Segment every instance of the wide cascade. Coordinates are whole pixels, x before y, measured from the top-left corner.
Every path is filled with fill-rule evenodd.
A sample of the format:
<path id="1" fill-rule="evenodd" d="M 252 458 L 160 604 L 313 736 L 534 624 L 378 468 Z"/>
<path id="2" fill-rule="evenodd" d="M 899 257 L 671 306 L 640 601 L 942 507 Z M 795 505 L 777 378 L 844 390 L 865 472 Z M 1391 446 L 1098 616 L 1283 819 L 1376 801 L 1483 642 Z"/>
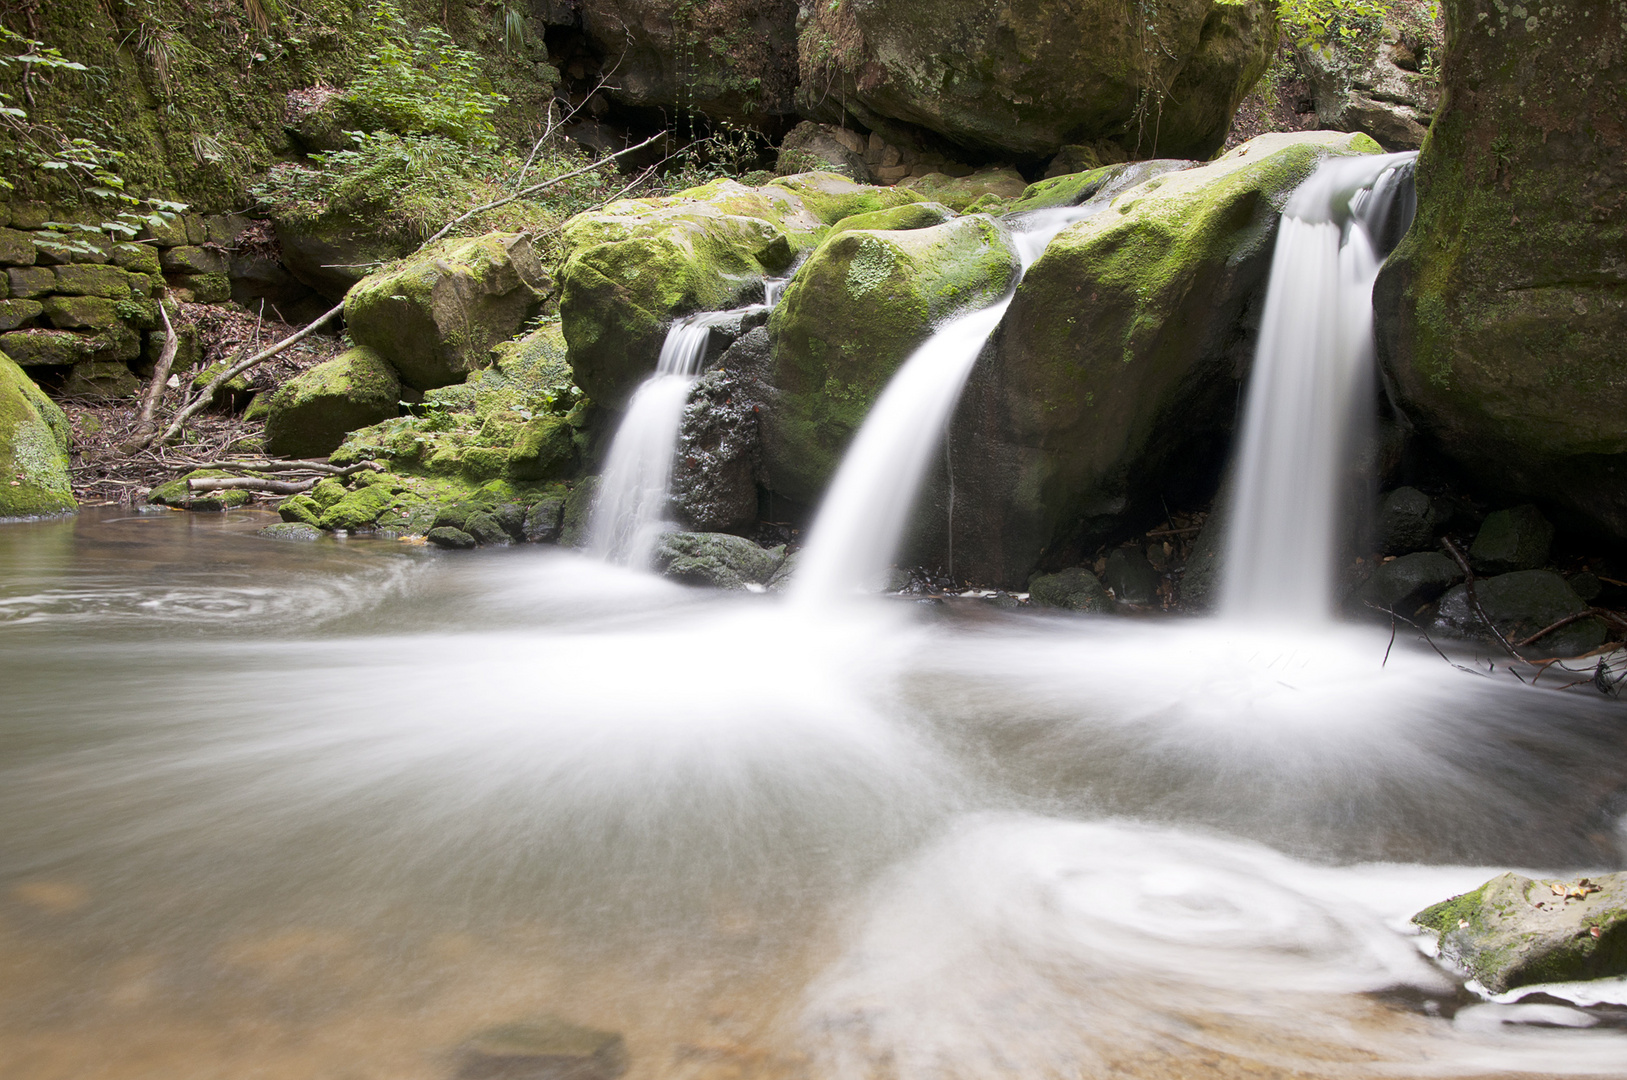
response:
<path id="1" fill-rule="evenodd" d="M 930 461 L 947 432 L 947 424 L 973 366 L 1010 305 L 1022 276 L 1061 230 L 1104 210 L 1120 192 L 1146 180 L 1170 163 L 1153 163 L 1125 170 L 1081 205 L 1035 211 L 1007 219 L 1021 266 L 1010 291 L 994 304 L 962 315 L 943 325 L 906 360 L 873 406 L 846 453 L 819 510 L 801 558 L 792 592 L 796 602 L 814 602 L 875 589 L 897 550 Z"/>
<path id="2" fill-rule="evenodd" d="M 1222 612 L 1231 617 L 1316 623 L 1331 618 L 1343 474 L 1349 465 L 1359 416 L 1370 405 L 1374 374 L 1372 287 L 1384 258 L 1411 222 L 1413 211 L 1412 165 L 1415 153 L 1330 159 L 1294 194 L 1283 213 L 1246 405 L 1228 530 Z"/>
<path id="3" fill-rule="evenodd" d="M 590 521 L 589 549 L 599 557 L 637 567 L 646 565 L 661 534 L 672 527 L 666 519 L 673 458 L 684 407 L 701 372 L 712 328 L 741 315 L 771 307 L 784 288 L 784 280 L 765 280 L 765 303 L 730 310 L 697 313 L 673 322 L 664 341 L 655 372 L 638 387 L 614 436 Z"/>

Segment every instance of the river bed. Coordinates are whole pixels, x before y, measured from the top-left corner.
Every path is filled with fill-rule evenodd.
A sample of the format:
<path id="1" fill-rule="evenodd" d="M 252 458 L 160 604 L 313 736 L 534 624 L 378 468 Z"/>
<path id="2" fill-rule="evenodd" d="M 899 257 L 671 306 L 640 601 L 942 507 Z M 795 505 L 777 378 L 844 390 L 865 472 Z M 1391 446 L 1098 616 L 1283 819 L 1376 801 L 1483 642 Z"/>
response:
<path id="1" fill-rule="evenodd" d="M 810 611 L 778 596 L 716 595 L 550 549 L 446 553 L 368 538 L 295 545 L 253 536 L 266 514 L 146 514 L 97 509 L 73 519 L 0 526 L 0 1075 L 10 1080 L 256 1077 L 414 1080 L 460 1076 L 461 1044 L 482 1029 L 551 1016 L 624 1036 L 632 1080 L 790 1078 L 1627 1075 L 1622 1008 L 1482 1002 L 1424 954 L 1407 916 L 1507 869 L 1585 872 L 1627 865 L 1627 715 L 1617 703 L 1473 675 L 1369 627 L 1271 633 L 1214 621 L 1086 618 L 885 600 Z"/>

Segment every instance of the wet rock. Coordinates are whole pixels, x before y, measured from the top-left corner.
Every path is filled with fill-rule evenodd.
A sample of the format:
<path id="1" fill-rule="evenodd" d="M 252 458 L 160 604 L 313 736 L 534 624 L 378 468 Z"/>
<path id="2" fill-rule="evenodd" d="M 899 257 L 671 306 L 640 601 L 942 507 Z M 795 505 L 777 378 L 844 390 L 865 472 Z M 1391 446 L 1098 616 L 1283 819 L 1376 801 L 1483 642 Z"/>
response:
<path id="1" fill-rule="evenodd" d="M 789 554 L 765 584 L 768 590 L 777 592 L 782 591 L 789 587 L 800 561 L 801 550 Z"/>
<path id="2" fill-rule="evenodd" d="M 1111 613 L 1114 609 L 1113 601 L 1095 575 L 1081 567 L 1071 567 L 1055 573 L 1035 575 L 1028 582 L 1030 602 L 1036 606 L 1094 613 Z"/>
<path id="3" fill-rule="evenodd" d="M 510 535 L 496 515 L 490 512 L 478 512 L 469 515 L 465 520 L 464 530 L 481 544 L 489 546 L 505 546 L 512 542 Z"/>
<path id="4" fill-rule="evenodd" d="M 1218 606 L 1221 568 L 1226 529 L 1219 513 L 1211 513 L 1204 523 L 1192 545 L 1180 577 L 1177 594 L 1182 605 L 1192 611 L 1205 611 Z M 1224 503 L 1224 496 L 1216 502 Z"/>
<path id="5" fill-rule="evenodd" d="M 294 376 L 275 391 L 268 404 L 265 439 L 268 453 L 297 458 L 324 457 L 339 447 L 349 432 L 375 424 L 398 414 L 402 388 L 394 369 L 370 348 L 356 347 Z"/>
<path id="6" fill-rule="evenodd" d="M 745 589 L 748 584 L 766 584 L 785 559 L 784 546 L 765 550 L 749 540 L 731 534 L 674 532 L 666 534 L 657 545 L 653 557 L 655 565 L 664 575 L 689 584 L 704 585 L 725 589 Z"/>
<path id="7" fill-rule="evenodd" d="M 698 380 L 681 421 L 672 480 L 672 498 L 675 514 L 690 530 L 698 532 L 738 532 L 749 529 L 757 520 L 759 480 L 763 471 L 759 414 L 764 398 L 761 378 L 770 361 L 771 349 L 767 329 L 760 327 L 748 333 L 725 352 L 717 368 Z"/>
<path id="8" fill-rule="evenodd" d="M 546 497 L 534 504 L 526 514 L 522 527 L 523 537 L 528 543 L 557 543 L 562 533 L 565 502 L 564 496 Z"/>
<path id="9" fill-rule="evenodd" d="M 256 535 L 269 539 L 284 541 L 301 542 L 317 541 L 323 534 L 321 529 L 307 524 L 295 522 L 282 522 L 277 524 L 266 526 L 256 531 Z"/>
<path id="10" fill-rule="evenodd" d="M 0 352 L 0 518 L 58 514 L 76 509 L 71 487 L 68 456 L 71 443 L 71 427 L 65 413 L 38 388 L 21 368 Z"/>
<path id="11" fill-rule="evenodd" d="M 427 535 L 428 542 L 440 548 L 456 550 L 465 550 L 475 548 L 478 543 L 475 537 L 461 529 L 449 526 L 439 526 L 430 530 Z"/>
<path id="12" fill-rule="evenodd" d="M 1547 561 L 1555 529 L 1534 505 L 1524 505 L 1488 514 L 1479 530 L 1468 554 L 1472 566 L 1477 572 L 1496 574 L 1542 567 Z"/>
<path id="13" fill-rule="evenodd" d="M 205 469 L 191 471 L 183 476 L 152 488 L 147 495 L 148 503 L 199 512 L 218 512 L 245 505 L 253 498 L 248 490 L 232 489 L 193 493 L 187 482 L 193 479 L 209 479 L 230 478 L 237 474 L 221 470 Z"/>
<path id="14" fill-rule="evenodd" d="M 491 346 L 513 338 L 538 309 L 552 283 L 539 260 L 528 235 L 495 233 L 472 239 L 442 241 L 360 282 L 345 299 L 345 318 L 353 340 L 379 353 L 399 374 L 404 385 L 426 390 L 462 381 L 468 373 L 488 365 Z"/>
<path id="15" fill-rule="evenodd" d="M 317 524 L 321 529 L 354 531 L 370 527 L 396 500 L 387 485 L 365 485 L 347 493 L 337 501 L 323 510 Z"/>
<path id="16" fill-rule="evenodd" d="M 1138 546 L 1116 549 L 1109 554 L 1103 580 L 1105 586 L 1119 602 L 1141 606 L 1157 605 L 1159 601 L 1157 590 L 1162 578 Z"/>
<path id="17" fill-rule="evenodd" d="M 942 203 L 934 202 L 919 202 L 855 215 L 841 219 L 831 228 L 832 233 L 858 229 L 885 231 L 903 231 L 933 227 L 954 220 L 958 215 Z"/>
<path id="18" fill-rule="evenodd" d="M 458 1080 L 617 1080 L 626 1072 L 630 1061 L 621 1035 L 578 1026 L 554 1017 L 545 1017 L 537 1021 L 499 1026 L 475 1035 L 458 1049 Z"/>
<path id="19" fill-rule="evenodd" d="M 1442 956 L 1466 969 L 1481 985 L 1494 994 L 1525 985 L 1627 976 L 1627 874 L 1616 873 L 1571 880 L 1532 879 L 1508 872 L 1470 892 L 1424 909 L 1413 917 L 1413 923 L 1437 932 Z"/>
<path id="20" fill-rule="evenodd" d="M 1464 580 L 1464 575 L 1455 561 L 1437 552 L 1414 552 L 1380 563 L 1375 569 L 1363 588 L 1362 597 L 1373 605 L 1409 618 L 1416 615 L 1420 606 L 1433 602 L 1448 589 Z"/>
<path id="21" fill-rule="evenodd" d="M 1477 580 L 1475 584 L 1477 598 L 1486 615 L 1510 643 L 1516 643 L 1565 618 L 1583 612 L 1587 606 L 1558 573 L 1542 570 L 1525 570 Z M 1608 636 L 1608 624 L 1596 617 L 1587 617 L 1552 632 L 1520 651 L 1529 656 L 1575 656 L 1603 645 Z M 1488 636 L 1489 632 L 1470 605 L 1465 584 L 1448 590 L 1438 607 L 1437 626 L 1446 632 L 1469 636 Z"/>
<path id="22" fill-rule="evenodd" d="M 587 543 L 593 505 L 599 488 L 600 476 L 594 475 L 581 478 L 570 489 L 564 498 L 559 543 L 572 547 L 580 547 Z"/>
<path id="23" fill-rule="evenodd" d="M 1400 487 L 1386 494 L 1380 502 L 1378 517 L 1378 536 L 1381 550 L 1386 554 L 1397 555 L 1425 551 L 1434 547 L 1437 516 L 1428 496 L 1416 488 Z"/>
<path id="24" fill-rule="evenodd" d="M 1580 599 L 1587 603 L 1592 604 L 1599 597 L 1603 590 L 1603 583 L 1597 575 L 1589 571 L 1583 571 L 1570 577 L 1567 582 Z"/>

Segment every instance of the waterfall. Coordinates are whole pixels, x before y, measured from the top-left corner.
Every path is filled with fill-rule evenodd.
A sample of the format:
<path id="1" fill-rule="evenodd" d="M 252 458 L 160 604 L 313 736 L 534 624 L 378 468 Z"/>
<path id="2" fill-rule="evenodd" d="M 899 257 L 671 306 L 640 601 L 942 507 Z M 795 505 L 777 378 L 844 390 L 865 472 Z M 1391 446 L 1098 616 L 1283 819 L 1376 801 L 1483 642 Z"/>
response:
<path id="1" fill-rule="evenodd" d="M 1010 304 L 1023 274 L 1040 256 L 1051 239 L 1064 228 L 1099 213 L 1121 192 L 1177 165 L 1170 162 L 1151 162 L 1125 170 L 1082 205 L 1033 211 L 1007 218 L 1021 266 L 1010 291 L 992 305 L 958 316 L 942 326 L 906 360 L 878 398 L 844 456 L 821 505 L 800 560 L 791 594 L 797 602 L 817 601 L 875 589 L 895 555 L 926 472 L 973 366 Z"/>
<path id="2" fill-rule="evenodd" d="M 785 280 L 764 279 L 765 303 L 725 311 L 697 313 L 674 321 L 665 337 L 655 372 L 637 388 L 613 439 L 590 519 L 589 551 L 605 559 L 637 567 L 646 566 L 661 535 L 673 527 L 666 517 L 674 454 L 684 407 L 701 372 L 712 327 L 744 314 L 772 307 L 784 290 Z"/>
<path id="3" fill-rule="evenodd" d="M 1348 464 L 1357 419 L 1369 402 L 1374 370 L 1372 287 L 1384 257 L 1408 226 L 1412 217 L 1411 153 L 1330 159 L 1295 192 L 1282 216 L 1246 405 L 1228 533 L 1221 609 L 1228 616 L 1314 622 L 1332 617 L 1342 472 Z"/>

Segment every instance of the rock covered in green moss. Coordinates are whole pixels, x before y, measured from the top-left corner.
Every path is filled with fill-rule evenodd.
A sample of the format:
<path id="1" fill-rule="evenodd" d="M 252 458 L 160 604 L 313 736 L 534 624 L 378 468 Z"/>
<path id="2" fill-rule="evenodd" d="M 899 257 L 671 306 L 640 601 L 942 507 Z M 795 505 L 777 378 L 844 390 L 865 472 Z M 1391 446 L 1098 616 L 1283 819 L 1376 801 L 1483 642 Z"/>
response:
<path id="1" fill-rule="evenodd" d="M 253 498 L 249 491 L 241 489 L 227 489 L 193 493 L 188 482 L 195 479 L 227 479 L 238 475 L 228 471 L 216 469 L 192 470 L 180 477 L 154 487 L 147 494 L 148 502 L 157 505 L 202 512 L 222 511 L 246 505 Z"/>
<path id="2" fill-rule="evenodd" d="M 1382 359 L 1408 418 L 1472 478 L 1492 490 L 1539 499 L 1573 523 L 1620 538 L 1627 534 L 1627 338 L 1627 127 L 1627 26 L 1620 1 L 1521 9 L 1474 0 L 1446 0 L 1447 54 L 1442 68 L 1443 99 L 1417 166 L 1418 218 L 1377 279 L 1374 296 Z"/>
<path id="3" fill-rule="evenodd" d="M 1559 574 L 1544 570 L 1524 570 L 1476 580 L 1475 592 L 1481 608 L 1507 641 L 1515 644 L 1558 622 L 1586 611 L 1588 606 Z M 1608 626 L 1601 618 L 1589 616 L 1550 632 L 1520 651 L 1530 657 L 1581 655 L 1603 644 L 1608 638 Z M 1441 631 L 1472 637 L 1491 638 L 1491 634 L 1470 602 L 1466 585 L 1459 585 L 1447 592 L 1440 602 L 1436 625 Z"/>
<path id="4" fill-rule="evenodd" d="M 1330 154 L 1378 151 L 1367 136 L 1330 132 L 1261 135 L 1206 166 L 1157 174 L 1115 196 L 1105 210 L 1060 232 L 1028 271 L 1004 320 L 993 361 L 974 370 L 952 430 L 956 570 L 977 579 L 1008 585 L 1022 581 L 1051 544 L 1106 539 L 1128 517 L 1160 514 L 1159 495 L 1213 486 L 1231 438 L 1239 381 L 1253 354 L 1246 313 L 1263 298 L 1280 211 L 1295 188 Z"/>
<path id="5" fill-rule="evenodd" d="M 69 474 L 70 425 L 66 416 L 9 357 L 0 352 L 0 518 L 21 517 L 66 513 L 76 509 Z"/>
<path id="6" fill-rule="evenodd" d="M 266 406 L 266 450 L 273 455 L 302 458 L 324 457 L 339 447 L 348 433 L 398 415 L 402 389 L 395 371 L 375 350 L 358 346 L 294 376 L 273 394 Z"/>
<path id="7" fill-rule="evenodd" d="M 74 364 L 61 389 L 62 397 L 93 401 L 110 401 L 134 396 L 142 390 L 142 383 L 125 363 L 113 361 L 81 361 Z"/>
<path id="8" fill-rule="evenodd" d="M 1030 602 L 1036 606 L 1094 613 L 1112 613 L 1114 609 L 1113 601 L 1100 581 L 1094 574 L 1082 567 L 1069 567 L 1055 573 L 1035 575 L 1028 582 Z"/>
<path id="9" fill-rule="evenodd" d="M 1413 923 L 1437 933 L 1441 956 L 1464 969 L 1493 995 L 1526 985 L 1627 976 L 1627 873 L 1614 873 L 1576 879 L 1533 879 L 1507 872 L 1466 894 L 1435 904 L 1413 916 Z"/>
<path id="10" fill-rule="evenodd" d="M 766 550 L 746 538 L 724 533 L 673 532 L 663 536 L 656 546 L 653 556 L 655 567 L 666 576 L 686 583 L 740 591 L 751 585 L 766 585 L 785 559 L 784 546 Z"/>
<path id="11" fill-rule="evenodd" d="M 952 220 L 957 216 L 956 212 L 940 202 L 918 202 L 854 215 L 842 219 L 831 228 L 831 233 L 853 230 L 902 231 L 934 227 Z"/>
<path id="12" fill-rule="evenodd" d="M 398 373 L 405 384 L 424 391 L 461 381 L 469 372 L 485 367 L 491 347 L 514 336 L 536 312 L 552 284 L 526 234 L 492 233 L 474 239 L 441 241 L 359 282 L 345 298 L 345 318 L 354 342 L 377 351 Z"/>
<path id="13" fill-rule="evenodd" d="M 808 4 L 799 25 L 802 72 L 799 103 L 805 116 L 838 123 L 847 112 L 872 130 L 904 125 L 925 128 L 963 146 L 1035 159 L 1052 156 L 1064 145 L 1104 136 L 1143 155 L 1206 157 L 1221 145 L 1238 103 L 1268 66 L 1278 41 L 1274 6 L 1261 0 L 1169 0 L 1127 15 L 1124 5 L 1106 0 L 1058 4 L 1045 0 L 1013 0 L 992 6 L 980 0 L 872 0 L 866 3 Z M 1146 87 L 1167 87 L 1167 94 L 1148 96 Z"/>
<path id="14" fill-rule="evenodd" d="M 319 528 L 329 531 L 354 531 L 370 527 L 389 509 L 396 504 L 396 498 L 388 484 L 369 484 L 348 492 L 337 501 L 322 511 L 317 523 Z"/>
<path id="15" fill-rule="evenodd" d="M 932 173 L 900 182 L 899 187 L 918 192 L 927 198 L 959 211 L 965 211 L 974 203 L 991 194 L 1001 200 L 1014 200 L 1022 196 L 1029 185 L 1016 170 L 1008 167 L 985 169 L 966 177 L 953 177 L 940 173 Z"/>
<path id="16" fill-rule="evenodd" d="M 990 217 L 975 214 L 930 228 L 901 231 L 849 230 L 832 234 L 800 270 L 770 318 L 776 400 L 761 420 L 765 461 L 771 488 L 788 498 L 811 505 L 818 498 L 844 450 L 884 386 L 911 352 L 947 317 L 996 301 L 1009 287 L 1020 266 L 1007 229 Z"/>
<path id="17" fill-rule="evenodd" d="M 283 522 L 266 526 L 256 531 L 255 535 L 269 539 L 292 542 L 313 542 L 322 538 L 322 531 L 312 525 L 295 522 Z"/>

